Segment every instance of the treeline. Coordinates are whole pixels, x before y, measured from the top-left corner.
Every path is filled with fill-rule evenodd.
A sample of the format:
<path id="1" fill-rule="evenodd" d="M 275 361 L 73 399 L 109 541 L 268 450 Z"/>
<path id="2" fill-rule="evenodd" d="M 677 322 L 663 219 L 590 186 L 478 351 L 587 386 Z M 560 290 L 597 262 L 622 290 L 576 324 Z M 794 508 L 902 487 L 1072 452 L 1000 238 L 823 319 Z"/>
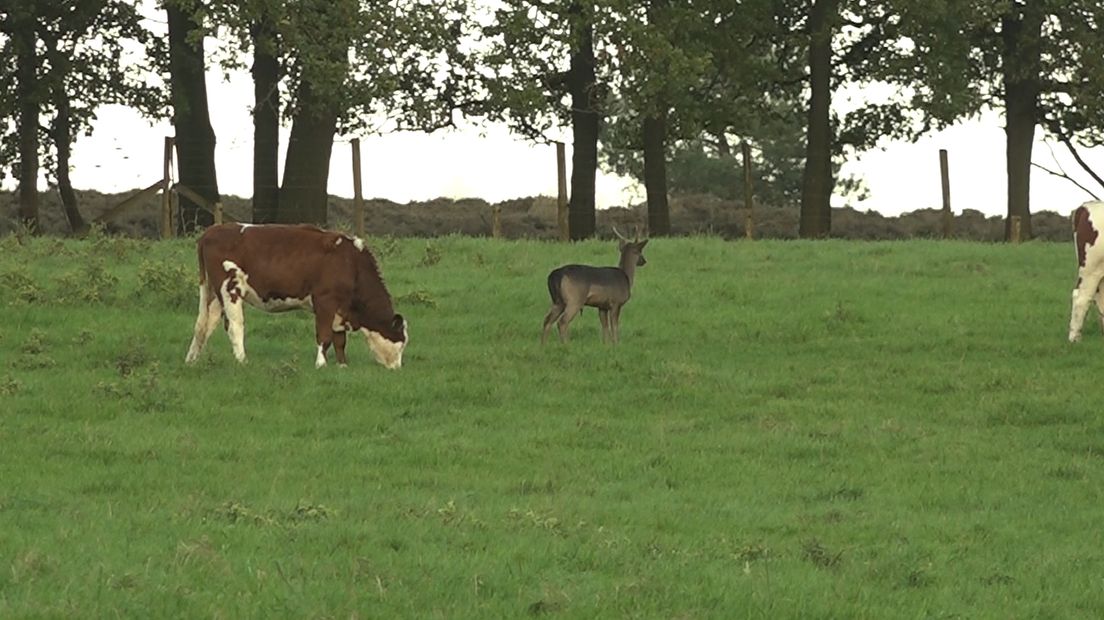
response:
<path id="1" fill-rule="evenodd" d="M 599 166 L 637 176 L 646 187 L 648 228 L 653 236 L 672 233 L 670 193 L 684 191 L 733 191 L 737 144 L 750 146 L 757 194 L 765 204 L 799 204 L 797 234 L 811 239 L 832 234 L 831 195 L 861 190 L 861 182 L 838 175 L 842 161 L 887 139 L 912 139 L 988 109 L 1003 111 L 1007 137 L 1008 221 L 1018 215 L 1024 237 L 1033 235 L 1029 199 L 1033 139 L 1039 130 L 1063 146 L 1103 189 L 1104 183 L 1079 152 L 1104 142 L 1104 35 L 1104 0 L 882 0 L 495 0 L 390 0 L 161 0 L 140 5 L 121 0 L 8 0 L 0 6 L 0 81 L 9 86 L 0 95 L 0 172 L 18 179 L 18 217 L 33 228 L 39 217 L 37 183 L 41 172 L 58 191 L 71 230 L 87 227 L 68 177 L 70 149 L 104 104 L 120 103 L 174 123 L 179 179 L 211 203 L 220 199 L 204 75 L 219 69 L 249 69 L 254 83 L 253 191 L 250 217 L 254 222 L 326 222 L 330 152 L 336 136 L 383 130 L 433 131 L 466 120 L 503 122 L 527 139 L 548 140 L 569 128 L 572 146 L 568 217 L 572 239 L 595 234 L 595 177 Z M 180 221 L 185 229 L 210 224 L 210 215 L 182 196 Z M 283 176 L 279 177 L 279 128 L 290 126 Z M 851 97 L 846 114 L 832 101 Z"/>
<path id="2" fill-rule="evenodd" d="M 559 239 L 557 199 L 540 195 L 492 203 L 476 198 L 452 199 L 448 198 L 402 203 L 374 197 L 364 201 L 365 218 L 371 234 L 380 237 L 437 237 L 457 234 L 476 237 L 493 235 L 494 211 L 499 212 L 501 237 L 509 239 Z M 939 209 L 923 209 L 895 216 L 845 207 L 832 209 L 833 239 L 876 241 L 943 238 L 943 217 Z M 746 214 L 741 201 L 708 194 L 672 193 L 669 208 L 672 235 L 714 235 L 729 239 L 746 238 Z M 145 197 L 132 209 L 103 223 L 102 232 L 133 238 L 160 239 L 159 197 Z M 1004 219 L 966 208 L 955 215 L 952 225 L 952 238 L 963 241 L 992 242 L 1003 240 Z M 756 214 L 753 231 L 756 239 L 796 239 L 801 211 L 796 204 L 760 209 Z M 597 234 L 604 238 L 612 238 L 612 227 L 629 232 L 647 218 L 647 203 L 641 202 L 632 206 L 605 208 L 596 212 Z M 1034 240 L 1068 243 L 1071 237 L 1069 216 L 1045 210 L 1034 214 Z M 42 193 L 38 231 L 48 235 L 64 235 L 68 228 L 57 193 Z M 106 194 L 91 190 L 77 190 L 83 213 L 95 221 L 129 195 Z M 355 201 L 330 195 L 328 203 L 328 226 L 350 232 L 356 230 Z M 251 199 L 228 195 L 222 201 L 225 215 L 238 220 L 247 220 L 252 209 Z M 26 234 L 14 218 L 0 217 L 0 236 Z M 0 191 L 0 214 L 13 210 L 18 198 L 13 192 Z"/>

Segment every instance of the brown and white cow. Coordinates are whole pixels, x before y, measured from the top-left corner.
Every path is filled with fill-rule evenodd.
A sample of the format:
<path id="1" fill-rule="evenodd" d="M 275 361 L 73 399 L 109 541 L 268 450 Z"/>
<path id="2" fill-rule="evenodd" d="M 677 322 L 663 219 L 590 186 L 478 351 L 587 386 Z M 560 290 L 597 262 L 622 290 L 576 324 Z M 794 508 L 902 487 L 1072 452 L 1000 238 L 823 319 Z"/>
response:
<path id="1" fill-rule="evenodd" d="M 316 368 L 325 366 L 328 348 L 333 344 L 338 364 L 346 365 L 345 345 L 347 331 L 362 331 L 377 361 L 390 369 L 399 369 L 408 339 L 406 320 L 395 312 L 375 258 L 360 239 L 303 225 L 270 225 L 224 224 L 208 228 L 197 242 L 199 270 L 199 310 L 192 341 L 186 357 L 186 363 L 195 362 L 222 315 L 236 360 L 244 363 L 244 302 L 271 313 L 305 308 L 314 312 L 317 344 Z"/>
<path id="2" fill-rule="evenodd" d="M 1104 290 L 1100 287 L 1104 276 L 1104 240 L 1098 240 L 1100 227 L 1104 225 L 1104 202 L 1093 201 L 1082 204 L 1072 214 L 1073 235 L 1078 263 L 1078 281 L 1072 293 L 1072 307 L 1069 331 L 1069 342 L 1076 342 L 1080 340 L 1082 326 L 1090 304 L 1094 299 L 1101 316 L 1102 331 L 1104 328 Z"/>

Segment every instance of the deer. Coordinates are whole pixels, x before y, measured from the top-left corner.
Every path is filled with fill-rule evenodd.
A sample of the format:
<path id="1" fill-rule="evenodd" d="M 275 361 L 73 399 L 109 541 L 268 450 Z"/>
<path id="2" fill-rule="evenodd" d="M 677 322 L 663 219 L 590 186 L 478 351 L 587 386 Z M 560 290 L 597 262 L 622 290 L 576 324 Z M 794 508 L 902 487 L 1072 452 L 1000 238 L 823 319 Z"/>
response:
<path id="1" fill-rule="evenodd" d="M 541 343 L 545 344 L 553 323 L 557 323 L 561 342 L 567 343 L 569 325 L 585 306 L 597 307 L 602 328 L 602 343 L 619 343 L 621 309 L 630 299 L 636 268 L 647 264 L 642 252 L 649 239 L 639 240 L 639 231 L 631 242 L 613 227 L 613 231 L 619 240 L 620 259 L 617 267 L 601 267 L 573 264 L 562 266 L 549 273 L 547 283 L 552 305 L 544 319 Z"/>

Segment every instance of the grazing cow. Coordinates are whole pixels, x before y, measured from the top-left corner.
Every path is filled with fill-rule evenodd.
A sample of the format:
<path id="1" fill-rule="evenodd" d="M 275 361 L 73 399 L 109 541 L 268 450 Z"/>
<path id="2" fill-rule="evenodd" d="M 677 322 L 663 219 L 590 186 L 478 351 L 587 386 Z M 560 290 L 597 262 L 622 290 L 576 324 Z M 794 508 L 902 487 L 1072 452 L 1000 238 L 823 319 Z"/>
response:
<path id="1" fill-rule="evenodd" d="M 649 239 L 629 241 L 614 228 L 614 232 L 619 238 L 620 261 L 618 267 L 597 267 L 585 265 L 566 265 L 553 270 L 546 279 L 552 304 L 544 320 L 541 342 L 545 343 L 553 323 L 557 323 L 561 342 L 567 342 L 569 324 L 581 311 L 584 306 L 598 307 L 603 342 L 619 343 L 621 309 L 630 299 L 636 268 L 647 264 L 642 252 Z"/>
<path id="2" fill-rule="evenodd" d="M 347 331 L 362 331 L 377 361 L 390 369 L 399 369 L 408 339 L 406 320 L 395 312 L 375 258 L 361 240 L 310 226 L 223 224 L 208 228 L 197 242 L 199 270 L 199 311 L 186 363 L 194 363 L 222 315 L 236 360 L 245 362 L 243 301 L 270 313 L 301 309 L 314 311 L 317 347 L 316 367 L 325 366 L 328 349 L 332 343 L 339 365 L 346 365 L 345 345 Z"/>
<path id="3" fill-rule="evenodd" d="M 1104 330 L 1104 292 L 1101 288 L 1101 282 L 1104 277 L 1104 242 L 1098 243 L 1099 227 L 1104 224 L 1104 202 L 1093 201 L 1082 204 L 1071 215 L 1076 254 L 1078 261 L 1078 281 L 1072 293 L 1072 307 L 1069 331 L 1069 342 L 1076 342 L 1080 340 L 1082 327 L 1090 302 L 1095 299 L 1098 311 L 1101 315 L 1102 330 Z"/>

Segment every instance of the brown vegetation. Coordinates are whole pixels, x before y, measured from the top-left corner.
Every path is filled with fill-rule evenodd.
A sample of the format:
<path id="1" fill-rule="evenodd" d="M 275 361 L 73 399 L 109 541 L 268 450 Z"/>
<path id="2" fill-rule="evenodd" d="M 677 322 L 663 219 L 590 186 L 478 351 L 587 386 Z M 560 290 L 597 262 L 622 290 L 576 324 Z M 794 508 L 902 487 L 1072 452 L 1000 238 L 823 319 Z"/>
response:
<path id="1" fill-rule="evenodd" d="M 402 204 L 382 199 L 366 200 L 366 224 L 369 235 L 430 237 L 454 234 L 481 236 L 490 235 L 492 204 L 480 199 L 440 199 Z M 920 210 L 893 217 L 846 208 L 832 210 L 832 238 L 878 240 L 939 237 L 941 233 L 941 212 L 936 209 Z M 670 204 L 673 235 L 714 234 L 727 238 L 743 238 L 745 213 L 740 202 L 704 195 L 672 197 Z M 525 197 L 501 202 L 503 235 L 508 238 L 556 238 L 556 200 L 552 197 Z M 107 224 L 107 231 L 128 236 L 152 238 L 158 236 L 160 198 L 155 196 Z M 757 207 L 755 229 L 757 238 L 796 239 L 800 212 L 794 207 Z M 955 238 L 978 241 L 1002 241 L 1004 234 L 1004 219 L 968 209 L 956 214 L 954 225 Z M 618 207 L 597 211 L 598 231 L 606 236 L 613 224 L 625 231 L 648 221 L 644 204 L 627 207 Z M 1036 240 L 1067 241 L 1072 237 L 1068 216 L 1046 211 L 1032 214 L 1032 227 Z M 40 194 L 40 227 L 43 234 L 64 235 L 68 229 L 61 204 L 55 193 Z M 83 213 L 91 221 L 129 195 L 77 191 Z M 353 208 L 351 199 L 329 196 L 330 226 L 347 230 L 353 229 Z M 0 236 L 14 231 L 18 199 L 12 192 L 0 192 Z M 249 199 L 224 196 L 224 209 L 233 217 L 248 222 L 250 210 Z"/>

